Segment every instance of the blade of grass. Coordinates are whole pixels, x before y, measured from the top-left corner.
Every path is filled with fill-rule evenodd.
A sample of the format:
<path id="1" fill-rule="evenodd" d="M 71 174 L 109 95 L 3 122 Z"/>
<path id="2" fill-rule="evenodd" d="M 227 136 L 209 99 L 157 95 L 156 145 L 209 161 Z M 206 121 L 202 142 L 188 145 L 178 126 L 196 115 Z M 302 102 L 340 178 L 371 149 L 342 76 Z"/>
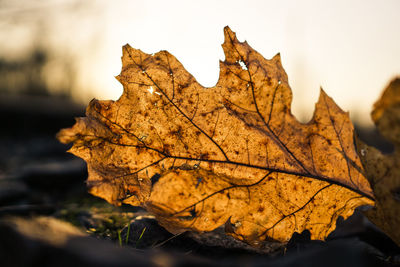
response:
<path id="1" fill-rule="evenodd" d="M 118 231 L 118 235 L 119 245 L 122 246 L 122 240 L 121 235 L 121 231 Z"/>
<path id="2" fill-rule="evenodd" d="M 129 240 L 130 230 L 130 228 L 131 224 L 129 223 L 126 236 L 125 240 L 125 244 L 127 245 Z"/>
<path id="3" fill-rule="evenodd" d="M 140 236 L 139 237 L 139 238 L 136 243 L 136 248 L 140 242 L 140 240 L 141 240 L 146 229 L 146 227 L 144 227 Z"/>

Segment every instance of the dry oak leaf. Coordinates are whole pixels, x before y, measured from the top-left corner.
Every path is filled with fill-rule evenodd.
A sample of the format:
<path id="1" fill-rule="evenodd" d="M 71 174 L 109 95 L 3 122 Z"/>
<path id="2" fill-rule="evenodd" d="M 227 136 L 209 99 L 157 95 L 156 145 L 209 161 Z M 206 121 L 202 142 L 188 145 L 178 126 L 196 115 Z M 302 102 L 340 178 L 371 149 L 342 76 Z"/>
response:
<path id="1" fill-rule="evenodd" d="M 87 184 L 91 193 L 117 205 L 123 203 L 142 206 L 155 215 L 161 224 L 172 232 L 188 230 L 200 231 L 211 231 L 225 223 L 225 230 L 234 237 L 256 246 L 267 239 L 286 243 L 294 232 L 310 231 L 312 239 L 324 239 L 334 229 L 339 215 L 347 219 L 359 205 L 373 205 L 373 195 L 368 182 L 362 174 L 362 166 L 353 143 L 353 128 L 347 113 L 343 112 L 322 90 L 313 119 L 307 124 L 300 124 L 291 113 L 292 94 L 279 54 L 268 61 L 245 42 L 239 42 L 234 33 L 226 26 L 224 43 L 225 61 L 220 63 L 220 75 L 218 83 L 213 88 L 204 88 L 188 73 L 177 59 L 165 50 L 151 56 L 127 45 L 123 47 L 122 72 L 117 78 L 124 85 L 124 92 L 118 101 L 104 101 L 92 100 L 87 109 L 85 118 L 79 118 L 73 128 L 61 130 L 57 138 L 64 143 L 74 142 L 70 152 L 86 160 L 89 172 Z"/>
<path id="2" fill-rule="evenodd" d="M 390 237 L 394 241 L 400 246 L 400 155 L 400 78 L 396 78 L 390 83 L 384 91 L 381 97 L 374 105 L 371 116 L 375 124 L 382 135 L 394 144 L 395 150 L 392 154 L 386 155 L 382 154 L 378 149 L 366 145 L 358 140 L 358 147 L 361 157 L 362 162 L 365 167 L 365 171 L 374 193 L 376 200 L 375 207 L 366 212 L 367 217 Z"/>

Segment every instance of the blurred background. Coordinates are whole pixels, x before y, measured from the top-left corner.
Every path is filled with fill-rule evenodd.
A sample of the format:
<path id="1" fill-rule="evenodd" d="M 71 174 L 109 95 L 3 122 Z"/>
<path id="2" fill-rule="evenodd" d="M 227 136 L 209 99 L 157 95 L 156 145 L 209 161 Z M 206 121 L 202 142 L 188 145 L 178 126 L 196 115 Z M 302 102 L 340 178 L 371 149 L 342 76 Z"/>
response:
<path id="1" fill-rule="evenodd" d="M 245 40 L 267 59 L 280 52 L 294 94 L 292 112 L 304 123 L 311 118 L 321 85 L 342 109 L 349 111 L 358 133 L 363 140 L 385 152 L 392 152 L 392 146 L 380 137 L 373 127 L 369 114 L 372 106 L 391 79 L 400 74 L 400 1 L 344 0 L 329 1 L 319 0 L 259 0 L 204 0 L 200 1 L 124 0 L 0 0 L 0 235 L 0 258 L 3 266 L 45 266 L 41 260 L 46 254 L 57 263 L 61 262 L 47 246 L 37 245 L 33 246 L 24 234 L 14 234 L 2 219 L 14 215 L 30 218 L 35 215 L 44 215 L 70 222 L 93 236 L 121 243 L 121 233 L 137 215 L 137 207 L 114 207 L 87 193 L 85 183 L 87 175 L 86 165 L 82 160 L 67 153 L 68 146 L 59 143 L 54 137 L 60 129 L 74 125 L 74 117 L 84 116 L 85 107 L 90 99 L 118 99 L 122 92 L 122 87 L 114 77 L 120 73 L 122 48 L 126 43 L 147 53 L 169 50 L 203 86 L 212 87 L 217 82 L 219 74 L 219 60 L 223 60 L 223 27 L 229 25 L 241 42 Z M 364 235 L 389 258 L 400 251 L 381 247 L 392 244 L 378 230 L 372 230 L 381 238 L 371 237 L 362 223 L 356 223 L 356 233 L 349 233 L 357 238 Z M 308 261 L 293 259 L 297 263 L 302 262 L 308 267 L 317 255 L 327 260 L 319 251 L 307 254 L 299 253 L 299 241 L 292 246 L 297 255 L 305 255 Z M 354 250 L 355 245 L 345 242 L 339 243 L 340 255 Z M 68 250 L 65 257 L 75 264 L 77 260 L 89 256 L 77 254 L 74 259 Z M 143 234 L 143 227 L 132 228 L 135 237 Z M 91 243 L 86 251 L 100 251 Z M 348 257 L 339 257 L 334 254 L 330 258 L 348 260 Z M 4 264 L 4 258 L 8 256 L 12 265 Z M 200 252 L 203 246 L 196 245 L 194 251 Z M 110 266 L 124 266 L 111 261 Z M 364 218 L 359 214 L 356 220 Z M 306 244 L 303 251 L 309 251 Z"/>
<path id="2" fill-rule="evenodd" d="M 219 74 L 218 59 L 225 59 L 220 45 L 223 41 L 223 27 L 228 24 L 241 41 L 247 40 L 252 47 L 269 59 L 280 51 L 294 93 L 293 112 L 302 121 L 310 120 L 319 92 L 320 85 L 344 110 L 349 110 L 353 120 L 364 126 L 372 125 L 369 115 L 371 106 L 391 79 L 400 73 L 400 15 L 400 0 L 375 1 L 371 0 L 335 1 L 308 0 L 304 1 L 287 0 L 281 1 L 217 1 L 205 0 L 201 1 L 155 0 L 144 1 L 130 0 L 111 1 L 103 0 L 84 1 L 70 0 L 0 0 L 0 93 L 2 98 L 13 96 L 54 96 L 58 98 L 67 98 L 84 105 L 93 97 L 100 99 L 117 99 L 122 92 L 122 87 L 114 78 L 121 70 L 121 47 L 127 43 L 148 53 L 166 49 L 177 57 L 203 86 L 212 86 L 217 82 Z"/>

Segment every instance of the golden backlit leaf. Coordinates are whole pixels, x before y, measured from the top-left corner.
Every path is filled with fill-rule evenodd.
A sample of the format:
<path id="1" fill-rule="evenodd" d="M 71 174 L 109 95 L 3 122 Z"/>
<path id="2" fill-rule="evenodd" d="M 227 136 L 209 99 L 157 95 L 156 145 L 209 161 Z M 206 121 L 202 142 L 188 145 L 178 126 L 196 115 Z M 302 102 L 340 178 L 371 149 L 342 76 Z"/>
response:
<path id="1" fill-rule="evenodd" d="M 373 109 L 371 113 L 371 116 L 374 122 L 377 124 L 379 120 L 387 109 L 395 105 L 400 103 L 400 79 L 394 79 L 387 87 L 384 91 L 381 97 L 374 105 Z"/>
<path id="2" fill-rule="evenodd" d="M 366 212 L 367 217 L 381 229 L 400 246 L 400 156 L 400 77 L 392 81 L 384 91 L 381 97 L 375 104 L 371 115 L 375 124 L 382 135 L 393 143 L 395 147 L 395 151 L 391 154 L 385 155 L 375 148 L 366 145 L 359 141 L 358 149 L 365 169 L 366 175 L 372 187 L 376 200 L 375 207 Z"/>
<path id="3" fill-rule="evenodd" d="M 287 242 L 294 232 L 310 231 L 312 239 L 324 239 L 334 229 L 339 216 L 346 218 L 351 215 L 357 206 L 373 204 L 373 195 L 368 182 L 362 174 L 362 166 L 353 143 L 353 128 L 347 113 L 343 112 L 322 89 L 313 119 L 307 124 L 300 124 L 291 113 L 292 93 L 278 54 L 268 61 L 245 42 L 239 42 L 233 32 L 226 26 L 224 43 L 225 61 L 220 62 L 220 79 L 214 87 L 204 88 L 189 74 L 175 57 L 165 51 L 150 55 L 126 45 L 123 49 L 121 74 L 117 77 L 124 87 L 124 93 L 117 102 L 92 100 L 87 109 L 85 118 L 79 118 L 73 128 L 61 130 L 58 137 L 61 142 L 74 144 L 70 151 L 86 160 L 89 171 L 88 186 L 91 193 L 117 205 L 123 203 L 142 206 L 155 215 L 162 225 L 174 233 L 185 230 L 211 231 L 225 223 L 226 232 L 239 239 L 256 246 L 265 239 Z"/>

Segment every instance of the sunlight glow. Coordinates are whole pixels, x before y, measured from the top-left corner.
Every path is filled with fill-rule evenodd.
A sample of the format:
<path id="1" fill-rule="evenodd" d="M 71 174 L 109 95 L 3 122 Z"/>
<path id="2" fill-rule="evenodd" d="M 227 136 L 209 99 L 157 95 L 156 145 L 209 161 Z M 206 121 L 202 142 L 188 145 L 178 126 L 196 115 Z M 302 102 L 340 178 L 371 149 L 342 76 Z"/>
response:
<path id="1" fill-rule="evenodd" d="M 152 86 L 149 86 L 151 87 L 147 89 L 150 94 L 153 94 L 154 90 Z"/>

